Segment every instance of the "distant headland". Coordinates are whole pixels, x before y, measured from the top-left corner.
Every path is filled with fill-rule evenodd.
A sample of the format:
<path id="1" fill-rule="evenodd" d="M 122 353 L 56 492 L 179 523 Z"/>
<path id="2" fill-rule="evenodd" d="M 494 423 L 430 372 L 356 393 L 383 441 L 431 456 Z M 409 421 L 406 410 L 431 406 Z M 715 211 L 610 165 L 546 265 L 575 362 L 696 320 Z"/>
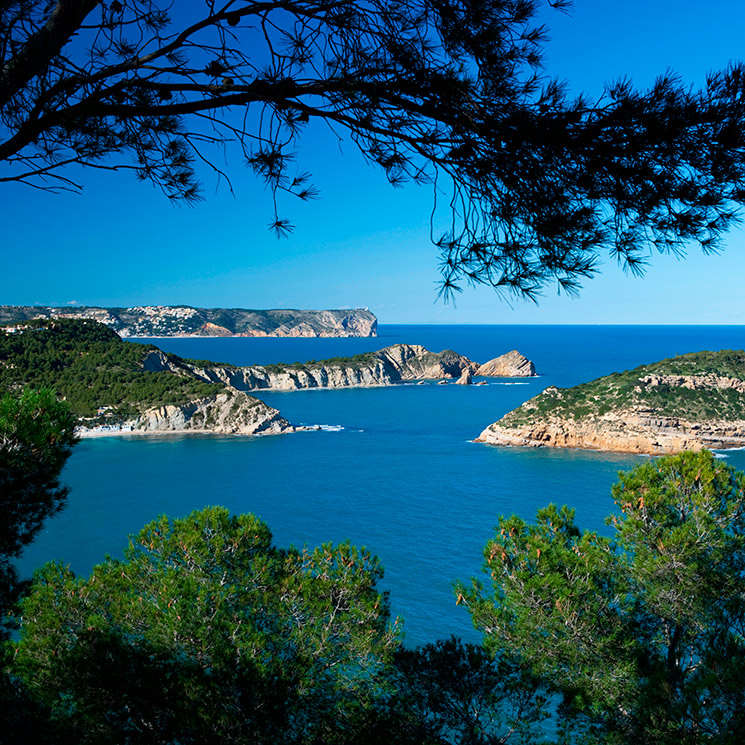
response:
<path id="1" fill-rule="evenodd" d="M 260 310 L 236 308 L 198 308 L 187 306 L 162 306 L 112 307 L 74 306 L 55 307 L 47 306 L 0 306 L 0 324 L 18 323 L 39 318 L 92 319 L 107 326 L 123 337 L 224 337 L 228 336 L 251 337 L 377 337 L 377 317 L 367 309 L 305 310 L 287 309 Z"/>

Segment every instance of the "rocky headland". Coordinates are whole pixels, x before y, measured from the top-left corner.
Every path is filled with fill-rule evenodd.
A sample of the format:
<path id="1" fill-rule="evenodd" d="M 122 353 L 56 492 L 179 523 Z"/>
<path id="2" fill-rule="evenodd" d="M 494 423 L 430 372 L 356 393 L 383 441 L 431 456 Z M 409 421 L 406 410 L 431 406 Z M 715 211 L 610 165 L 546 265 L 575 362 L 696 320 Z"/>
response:
<path id="1" fill-rule="evenodd" d="M 251 435 L 278 434 L 293 432 L 298 429 L 282 417 L 278 410 L 244 393 L 226 389 L 225 392 L 179 404 L 165 404 L 147 408 L 140 413 L 125 418 L 115 424 L 83 423 L 77 430 L 78 435 L 84 437 L 120 434 L 165 434 L 170 433 Z"/>
<path id="2" fill-rule="evenodd" d="M 745 351 L 703 352 L 683 355 L 621 373 L 616 373 L 572 388 L 562 389 L 550 387 L 484 430 L 476 441 L 497 445 L 565 447 L 645 454 L 660 454 L 691 450 L 745 447 Z"/>
<path id="3" fill-rule="evenodd" d="M 278 411 L 255 398 L 224 385 L 208 382 L 166 370 L 154 371 L 145 363 L 155 347 L 125 342 L 111 329 L 91 320 L 47 319 L 27 322 L 23 328 L 0 332 L 0 391 L 16 390 L 26 386 L 52 388 L 78 418 L 80 435 L 136 433 L 197 432 L 225 434 L 271 434 L 294 431 L 294 427 L 279 415 Z"/>
<path id="4" fill-rule="evenodd" d="M 111 434 L 205 433 L 220 434 L 276 434 L 298 430 L 273 408 L 246 393 L 250 391 L 289 391 L 314 388 L 337 388 L 386 386 L 411 381 L 456 379 L 461 384 L 471 383 L 473 375 L 520 377 L 536 374 L 532 364 L 515 350 L 482 366 L 450 350 L 434 353 L 418 345 L 398 344 L 372 353 L 317 362 L 247 367 L 198 363 L 165 353 L 155 347 L 149 347 L 141 362 L 143 372 L 176 375 L 223 387 L 223 392 L 178 404 L 170 404 L 151 407 L 112 426 L 82 428 L 82 435 Z"/>
<path id="5" fill-rule="evenodd" d="M 16 390 L 28 385 L 54 389 L 79 419 L 81 436 L 178 432 L 224 434 L 275 434 L 298 430 L 273 408 L 248 394 L 254 391 L 289 391 L 302 389 L 383 386 L 413 381 L 422 382 L 431 379 L 446 382 L 454 379 L 465 385 L 476 375 L 496 373 L 520 377 L 534 373 L 531 363 L 514 351 L 483 366 L 450 350 L 433 353 L 418 345 L 399 344 L 374 352 L 350 357 L 291 364 L 241 367 L 190 360 L 163 352 L 154 346 L 123 341 L 112 329 L 89 319 L 37 319 L 0 330 L 0 390 Z"/>
<path id="6" fill-rule="evenodd" d="M 290 391 L 303 389 L 387 386 L 411 381 L 456 379 L 460 383 L 470 382 L 473 376 L 523 377 L 535 375 L 533 364 L 519 353 L 513 351 L 482 365 L 449 349 L 435 354 L 418 345 L 397 344 L 378 351 L 345 358 L 337 358 L 316 362 L 243 367 L 224 365 L 207 365 L 177 358 L 152 348 L 143 362 L 143 369 L 151 371 L 166 371 L 191 377 L 204 382 L 222 384 L 238 391 Z"/>
<path id="7" fill-rule="evenodd" d="M 142 306 L 127 308 L 16 306 L 0 306 L 0 324 L 13 324 L 35 319 L 49 319 L 56 318 L 97 321 L 116 331 L 122 337 L 207 337 L 224 336 L 259 337 L 377 337 L 377 318 L 368 309 L 336 310 L 256 310 L 232 308 L 197 308 L 186 306 Z"/>

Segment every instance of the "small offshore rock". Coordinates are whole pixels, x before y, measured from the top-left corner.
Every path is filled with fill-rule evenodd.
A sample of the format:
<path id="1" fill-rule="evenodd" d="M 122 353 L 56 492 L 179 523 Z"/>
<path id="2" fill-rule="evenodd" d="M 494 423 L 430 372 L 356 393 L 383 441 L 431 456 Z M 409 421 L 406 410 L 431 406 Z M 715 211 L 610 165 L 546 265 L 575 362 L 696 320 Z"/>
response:
<path id="1" fill-rule="evenodd" d="M 475 373 L 477 376 L 494 377 L 532 377 L 536 375 L 534 364 L 523 355 L 515 349 L 511 351 L 491 360 L 479 366 Z"/>

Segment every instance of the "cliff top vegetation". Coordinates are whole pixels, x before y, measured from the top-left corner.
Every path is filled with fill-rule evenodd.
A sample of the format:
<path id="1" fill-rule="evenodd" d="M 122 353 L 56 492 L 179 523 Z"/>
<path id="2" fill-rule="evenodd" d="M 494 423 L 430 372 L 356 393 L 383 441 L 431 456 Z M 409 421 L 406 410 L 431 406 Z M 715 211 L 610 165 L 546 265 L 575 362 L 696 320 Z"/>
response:
<path id="1" fill-rule="evenodd" d="M 103 325 L 89 320 L 39 319 L 25 323 L 24 328 L 14 333 L 0 332 L 0 389 L 16 390 L 26 386 L 51 388 L 66 401 L 71 411 L 80 418 L 114 422 L 150 406 L 181 403 L 224 390 L 221 385 L 211 384 L 175 374 L 169 371 L 147 371 L 143 369 L 143 360 L 155 346 L 123 342 L 115 332 Z"/>
<path id="2" fill-rule="evenodd" d="M 723 350 L 715 352 L 705 351 L 677 356 L 622 372 L 617 372 L 571 388 L 550 387 L 518 408 L 508 413 L 500 422 L 500 426 L 517 427 L 540 420 L 554 417 L 575 420 L 602 416 L 612 411 L 618 412 L 633 409 L 653 410 L 656 414 L 699 420 L 705 419 L 736 420 L 745 419 L 745 350 Z M 744 381 L 742 386 L 737 386 L 737 381 Z"/>
<path id="3" fill-rule="evenodd" d="M 310 360 L 303 362 L 284 363 L 261 365 L 264 370 L 271 373 L 281 373 L 287 370 L 293 371 L 314 370 L 325 367 L 352 369 L 359 369 L 370 366 L 384 359 L 387 350 L 406 345 L 396 344 L 378 351 L 367 352 L 351 356 L 337 356 L 320 360 Z M 462 356 L 452 350 L 447 350 L 437 353 L 424 350 L 417 358 L 423 366 L 435 365 L 439 363 L 450 364 L 462 358 Z"/>

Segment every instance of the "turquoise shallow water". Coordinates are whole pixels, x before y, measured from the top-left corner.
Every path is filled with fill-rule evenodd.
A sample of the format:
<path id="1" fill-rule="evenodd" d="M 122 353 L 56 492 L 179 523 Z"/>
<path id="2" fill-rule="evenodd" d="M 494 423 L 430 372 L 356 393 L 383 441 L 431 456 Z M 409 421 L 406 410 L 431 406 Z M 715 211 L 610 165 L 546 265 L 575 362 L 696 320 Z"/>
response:
<path id="1" fill-rule="evenodd" d="M 386 568 L 384 587 L 390 591 L 394 613 L 404 617 L 407 643 L 414 644 L 455 633 L 476 639 L 467 612 L 455 605 L 451 582 L 479 573 L 482 549 L 499 515 L 516 511 L 528 518 L 549 501 L 574 505 L 582 526 L 604 530 L 603 517 L 613 508 L 609 493 L 618 471 L 642 461 L 639 457 L 576 451 L 494 448 L 470 442 L 484 427 L 550 384 L 571 385 L 600 375 L 691 350 L 745 347 L 745 327 L 573 327 L 383 326 L 378 339 L 176 339 L 156 341 L 162 348 L 188 357 L 209 358 L 241 364 L 296 360 L 357 353 L 401 341 L 420 343 L 435 351 L 450 347 L 481 362 L 516 347 L 533 360 L 542 376 L 528 381 L 501 381 L 480 387 L 403 385 L 389 388 L 261 394 L 261 399 L 278 408 L 291 422 L 330 425 L 330 430 L 261 438 L 213 437 L 105 438 L 81 442 L 63 474 L 72 491 L 67 507 L 25 552 L 20 568 L 27 573 L 46 560 L 57 557 L 84 573 L 107 553 L 120 554 L 130 534 L 161 513 L 180 515 L 209 504 L 221 504 L 236 512 L 253 512 L 268 522 L 279 545 L 301 545 L 349 539 L 376 552 Z M 732 464 L 745 469 L 745 451 L 726 455 Z"/>

